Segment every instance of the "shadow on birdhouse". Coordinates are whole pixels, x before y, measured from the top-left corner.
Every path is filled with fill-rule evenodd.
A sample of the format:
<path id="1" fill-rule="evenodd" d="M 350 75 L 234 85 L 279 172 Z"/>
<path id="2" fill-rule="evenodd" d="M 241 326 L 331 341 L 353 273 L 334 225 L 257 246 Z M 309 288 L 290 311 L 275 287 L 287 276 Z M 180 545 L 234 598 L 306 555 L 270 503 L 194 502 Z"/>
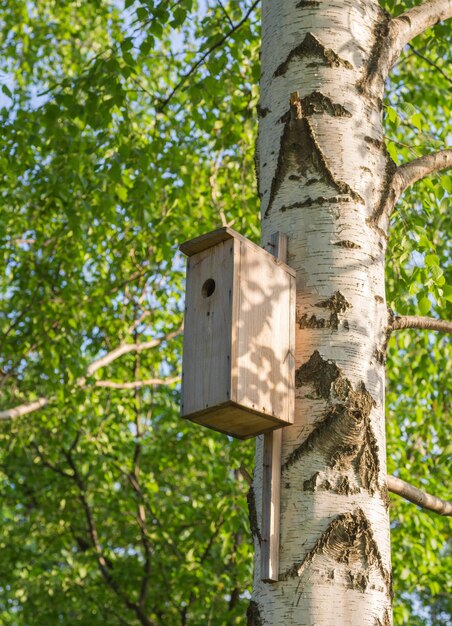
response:
<path id="1" fill-rule="evenodd" d="M 237 438 L 246 439 L 293 423 L 294 415 L 295 329 L 295 271 L 271 254 L 229 228 L 225 227 L 182 244 L 180 250 L 188 256 L 182 384 L 182 417 Z"/>

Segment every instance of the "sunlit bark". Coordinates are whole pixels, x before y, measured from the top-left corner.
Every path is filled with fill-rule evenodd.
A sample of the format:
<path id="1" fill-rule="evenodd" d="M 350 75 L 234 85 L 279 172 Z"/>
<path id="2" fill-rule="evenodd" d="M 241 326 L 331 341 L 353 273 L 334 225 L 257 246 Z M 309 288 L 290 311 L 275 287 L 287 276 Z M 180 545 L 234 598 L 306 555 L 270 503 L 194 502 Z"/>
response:
<path id="1" fill-rule="evenodd" d="M 289 235 L 289 264 L 297 270 L 296 424 L 283 431 L 280 560 L 279 583 L 261 583 L 259 567 L 259 543 L 257 539 L 254 592 L 248 616 L 249 624 L 305 626 L 391 626 L 391 576 L 384 420 L 384 360 L 381 349 L 386 340 L 387 322 L 384 281 L 384 259 L 387 237 L 385 221 L 380 219 L 395 169 L 384 145 L 382 123 L 382 93 L 367 87 L 389 19 L 374 0 L 328 3 L 305 0 L 265 0 L 263 6 L 263 34 L 260 118 L 257 166 L 262 207 L 263 245 L 273 232 L 280 231 Z M 258 442 L 254 490 L 258 514 L 261 501 L 261 446 Z"/>

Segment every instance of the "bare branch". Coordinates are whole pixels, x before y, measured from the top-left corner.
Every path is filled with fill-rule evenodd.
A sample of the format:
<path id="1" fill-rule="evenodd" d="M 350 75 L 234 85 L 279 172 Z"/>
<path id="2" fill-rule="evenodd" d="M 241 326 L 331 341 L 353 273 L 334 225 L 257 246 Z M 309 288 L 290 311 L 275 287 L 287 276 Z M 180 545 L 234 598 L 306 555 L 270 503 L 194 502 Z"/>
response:
<path id="1" fill-rule="evenodd" d="M 452 322 L 434 318 L 418 316 L 397 316 L 393 318 L 390 328 L 391 331 L 406 329 L 416 329 L 435 330 L 447 333 L 452 333 Z"/>
<path id="2" fill-rule="evenodd" d="M 400 56 L 404 47 L 414 38 L 435 24 L 452 16 L 452 0 L 427 0 L 400 15 L 386 21 L 383 28 L 383 43 L 380 36 L 376 42 L 375 49 L 378 58 L 370 64 L 364 77 L 364 82 L 370 91 L 379 92 L 383 86 L 384 82 L 395 63 Z"/>
<path id="3" fill-rule="evenodd" d="M 418 181 L 431 174 L 447 169 L 452 168 L 452 149 L 445 149 L 413 160 L 398 167 L 395 172 L 387 198 L 387 205 L 383 207 L 380 213 L 390 215 L 395 205 L 404 191 Z"/>
<path id="4" fill-rule="evenodd" d="M 181 334 L 183 330 L 183 325 L 181 327 L 170 333 L 162 337 L 145 342 L 139 343 L 128 343 L 122 344 L 110 352 L 91 363 L 87 369 L 87 375 L 89 376 L 96 372 L 99 369 L 109 364 L 124 355 L 133 352 L 141 352 L 158 346 L 163 342 L 173 338 Z"/>
<path id="5" fill-rule="evenodd" d="M 181 327 L 173 331 L 162 337 L 142 343 L 132 343 L 122 344 L 102 357 L 92 362 L 87 369 L 87 376 L 90 376 L 100 368 L 110 364 L 115 360 L 126 354 L 133 352 L 141 352 L 158 346 L 162 343 L 181 334 L 183 330 L 183 325 Z M 42 397 L 35 401 L 22 404 L 12 408 L 0 411 L 0 420 L 9 420 L 29 414 L 46 406 L 52 401 L 52 398 Z M 112 381 L 95 381 L 94 386 L 124 389 L 132 389 L 146 385 L 169 384 L 178 380 L 178 378 L 171 379 L 151 379 L 147 381 L 140 381 L 129 383 L 116 383 Z M 84 387 L 87 379 L 83 377 L 78 380 L 79 387 Z"/>
<path id="6" fill-rule="evenodd" d="M 388 476 L 387 479 L 388 490 L 421 507 L 445 516 L 452 516 L 452 502 L 445 501 L 438 497 L 431 495 L 420 490 L 399 478 L 392 476 Z"/>
<path id="7" fill-rule="evenodd" d="M 409 43 L 412 39 L 437 23 L 452 17 L 452 0 L 426 0 L 426 1 L 412 8 L 400 15 L 392 19 L 390 23 L 390 53 L 392 58 L 391 67 L 401 52 L 405 45 Z"/>
<path id="8" fill-rule="evenodd" d="M 13 408 L 0 411 L 0 420 L 8 420 L 23 416 L 33 412 L 47 405 L 49 401 L 47 398 L 42 397 L 36 401 L 31 402 L 20 405 Z"/>
<path id="9" fill-rule="evenodd" d="M 132 600 L 124 591 L 113 576 L 110 570 L 111 565 L 104 553 L 101 546 L 92 509 L 88 501 L 85 484 L 76 464 L 73 456 L 71 450 L 64 451 L 64 455 L 73 473 L 71 477 L 78 489 L 78 497 L 84 511 L 89 535 L 96 557 L 97 564 L 102 576 L 107 584 L 112 590 L 122 601 L 127 608 L 134 612 L 142 626 L 155 626 L 155 622 L 150 619 L 145 612 L 143 607 Z"/>
<path id="10" fill-rule="evenodd" d="M 196 63 L 184 74 L 166 98 L 158 108 L 158 112 L 162 112 L 169 103 L 175 94 L 186 82 L 191 75 L 195 73 L 198 68 L 202 65 L 210 55 L 213 52 L 224 44 L 230 36 L 240 28 L 246 22 L 253 11 L 259 4 L 260 0 L 256 0 L 251 6 L 240 21 L 236 24 L 228 31 L 200 57 Z"/>
<path id="11" fill-rule="evenodd" d="M 218 0 L 218 4 L 219 4 L 227 20 L 232 28 L 234 28 L 234 24 L 229 14 L 226 9 L 221 0 Z"/>
<path id="12" fill-rule="evenodd" d="M 396 173 L 396 177 L 400 186 L 400 193 L 416 182 L 429 175 L 452 167 L 452 149 L 445 149 L 431 154 L 425 155 L 419 158 L 404 164 L 399 167 Z"/>
<path id="13" fill-rule="evenodd" d="M 211 194 L 212 202 L 217 210 L 220 216 L 222 226 L 228 226 L 228 223 L 221 205 L 217 202 L 218 192 L 216 185 L 217 176 L 221 163 L 221 153 L 215 164 L 214 162 L 212 173 L 209 178 L 209 182 L 211 189 Z"/>
<path id="14" fill-rule="evenodd" d="M 154 378 L 141 381 L 123 382 L 124 383 L 107 380 L 98 380 L 93 384 L 97 387 L 111 388 L 118 389 L 135 389 L 140 388 L 146 386 L 169 385 L 180 381 L 180 377 L 171 377 L 164 379 Z"/>
<path id="15" fill-rule="evenodd" d="M 432 67 L 436 69 L 448 82 L 452 83 L 452 79 L 434 62 L 423 54 L 413 46 L 410 44 L 408 44 L 408 47 L 412 50 L 413 54 L 417 56 L 423 60 Z"/>

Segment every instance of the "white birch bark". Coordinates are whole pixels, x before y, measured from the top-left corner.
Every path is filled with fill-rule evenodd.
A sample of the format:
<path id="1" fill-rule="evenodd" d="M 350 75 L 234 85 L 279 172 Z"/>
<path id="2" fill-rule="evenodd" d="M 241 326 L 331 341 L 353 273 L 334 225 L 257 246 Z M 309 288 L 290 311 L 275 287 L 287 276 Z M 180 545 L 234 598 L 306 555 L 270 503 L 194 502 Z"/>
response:
<path id="1" fill-rule="evenodd" d="M 288 263 L 297 270 L 297 327 L 296 424 L 283 430 L 281 497 L 280 581 L 276 583 L 261 583 L 259 567 L 259 542 L 256 537 L 255 579 L 253 596 L 248 613 L 248 626 L 388 626 L 392 625 L 390 547 L 385 452 L 384 397 L 384 353 L 387 325 L 384 279 L 385 225 L 380 217 L 395 167 L 384 148 L 382 124 L 382 94 L 365 87 L 383 32 L 387 31 L 388 19 L 375 0 L 322 1 L 310 0 L 264 0 L 260 118 L 257 167 L 262 210 L 263 245 L 272 232 L 281 231 L 289 236 Z M 261 504 L 262 448 L 258 440 L 254 488 L 258 524 Z M 294 98 L 290 95 L 298 91 L 301 99 Z"/>

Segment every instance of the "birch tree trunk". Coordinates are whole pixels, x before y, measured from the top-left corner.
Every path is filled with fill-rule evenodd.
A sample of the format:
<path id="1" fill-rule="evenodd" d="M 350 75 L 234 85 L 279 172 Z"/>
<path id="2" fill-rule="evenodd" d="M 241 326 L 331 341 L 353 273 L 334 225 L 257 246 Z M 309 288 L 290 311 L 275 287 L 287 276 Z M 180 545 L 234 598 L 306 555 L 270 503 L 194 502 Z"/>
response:
<path id="1" fill-rule="evenodd" d="M 388 626 L 392 625 L 390 547 L 385 452 L 384 389 L 384 349 L 387 325 L 384 274 L 387 223 L 380 220 L 394 166 L 384 146 L 382 123 L 383 81 L 375 77 L 374 64 L 389 19 L 375 0 L 340 2 L 305 0 L 264 0 L 260 118 L 257 163 L 262 211 L 263 244 L 275 230 L 289 235 L 288 262 L 297 272 L 296 424 L 283 431 L 281 494 L 280 582 L 269 584 L 260 582 L 259 543 L 256 537 L 255 589 L 248 613 L 249 626 Z M 254 485 L 257 512 L 261 506 L 262 445 L 258 441 Z"/>

